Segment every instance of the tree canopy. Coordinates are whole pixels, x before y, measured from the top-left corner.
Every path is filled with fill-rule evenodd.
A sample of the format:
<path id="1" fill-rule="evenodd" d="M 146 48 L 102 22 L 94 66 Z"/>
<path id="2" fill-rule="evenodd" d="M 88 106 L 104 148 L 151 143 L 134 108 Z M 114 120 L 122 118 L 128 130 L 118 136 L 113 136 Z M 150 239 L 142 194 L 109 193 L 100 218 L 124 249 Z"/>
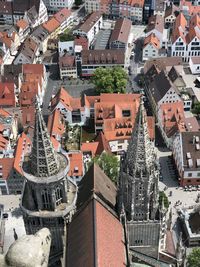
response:
<path id="1" fill-rule="evenodd" d="M 123 68 L 118 66 L 119 67 L 105 68 L 98 68 L 94 71 L 94 75 L 92 79 L 93 82 L 98 93 L 125 93 L 128 79 L 128 75 L 127 74 Z"/>
<path id="2" fill-rule="evenodd" d="M 169 207 L 169 203 L 168 198 L 164 192 L 165 191 L 160 191 L 159 194 L 159 205 L 162 205 L 162 201 L 164 201 L 164 206 L 167 210 Z"/>
<path id="3" fill-rule="evenodd" d="M 82 4 L 82 0 L 75 0 L 75 5 L 78 6 Z"/>
<path id="4" fill-rule="evenodd" d="M 104 152 L 99 156 L 95 157 L 92 162 L 93 162 L 97 163 L 100 167 L 111 180 L 115 183 L 117 183 L 119 172 L 119 161 L 117 157 L 115 155 Z"/>
<path id="5" fill-rule="evenodd" d="M 194 248 L 190 254 L 188 255 L 187 260 L 187 266 L 190 267 L 200 267 L 200 248 Z"/>
<path id="6" fill-rule="evenodd" d="M 200 102 L 199 102 L 195 104 L 194 107 L 193 112 L 198 115 L 200 115 Z"/>

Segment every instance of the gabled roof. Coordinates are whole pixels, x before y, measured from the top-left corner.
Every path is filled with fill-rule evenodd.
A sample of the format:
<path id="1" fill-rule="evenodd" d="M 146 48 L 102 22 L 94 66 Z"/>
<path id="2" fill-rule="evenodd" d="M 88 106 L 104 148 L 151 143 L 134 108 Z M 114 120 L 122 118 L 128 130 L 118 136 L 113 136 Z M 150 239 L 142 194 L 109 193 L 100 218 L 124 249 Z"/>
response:
<path id="1" fill-rule="evenodd" d="M 57 19 L 55 19 L 54 17 L 50 19 L 46 22 L 42 24 L 43 28 L 45 29 L 50 33 L 54 32 L 60 25 L 60 24 Z"/>
<path id="2" fill-rule="evenodd" d="M 86 17 L 84 22 L 78 25 L 78 26 L 75 30 L 75 31 L 77 30 L 82 31 L 86 33 L 88 33 L 95 24 L 102 16 L 101 12 L 99 11 L 95 11 L 97 12 L 94 12 L 90 14 Z"/>
<path id="3" fill-rule="evenodd" d="M 146 30 L 147 33 L 151 31 L 156 30 L 161 33 L 163 33 L 164 27 L 164 18 L 162 16 L 158 15 L 154 15 L 150 17 L 148 23 Z"/>
<path id="4" fill-rule="evenodd" d="M 18 138 L 17 145 L 15 151 L 14 164 L 14 168 L 19 174 L 23 175 L 22 164 L 23 158 L 23 154 L 26 154 L 28 150 L 30 152 L 31 145 L 31 141 L 29 137 L 24 133 L 22 133 L 22 135 Z"/>
<path id="5" fill-rule="evenodd" d="M 116 217 L 105 207 L 94 198 L 92 198 L 87 205 L 83 209 L 76 213 L 68 227 L 67 241 L 66 248 L 66 267 L 76 266 L 77 267 L 95 267 L 93 266 L 104 267 L 112 266 L 121 267 L 125 267 L 126 263 L 125 244 L 122 225 Z"/>
<path id="6" fill-rule="evenodd" d="M 57 136 L 56 135 L 62 136 L 64 134 L 65 130 L 65 123 L 63 119 L 63 117 L 58 109 L 55 109 L 52 114 L 48 117 L 48 125 L 47 127 L 50 134 L 51 135 Z"/>
<path id="7" fill-rule="evenodd" d="M 1 168 L 0 172 L 2 173 L 2 178 L 3 180 L 7 180 L 8 179 L 13 167 L 14 159 L 15 158 L 0 158 L 0 162 Z"/>
<path id="8" fill-rule="evenodd" d="M 104 151 L 108 153 L 111 153 L 111 150 L 109 144 L 106 139 L 104 134 L 101 130 L 100 132 L 95 140 L 95 142 L 98 142 L 98 146 L 96 151 L 96 155 L 101 155 Z"/>
<path id="9" fill-rule="evenodd" d="M 124 18 L 120 19 L 118 19 L 115 24 L 114 30 L 112 32 L 110 39 L 110 44 L 113 42 L 117 41 L 123 43 L 128 43 L 128 40 L 132 24 L 131 20 Z"/>
<path id="10" fill-rule="evenodd" d="M 24 30 L 29 26 L 26 20 L 22 19 L 21 19 L 17 21 L 16 25 L 19 29 L 20 28 Z"/>
<path id="11" fill-rule="evenodd" d="M 64 8 L 60 10 L 55 14 L 54 13 L 54 17 L 60 24 L 62 23 L 72 14 L 70 10 L 66 8 Z"/>
<path id="12" fill-rule="evenodd" d="M 164 96 L 172 86 L 169 79 L 168 78 L 165 74 L 164 71 L 162 71 L 157 75 L 156 75 L 153 81 L 150 85 L 150 90 L 152 95 L 156 102 L 159 102 Z"/>
<path id="13" fill-rule="evenodd" d="M 68 152 L 69 161 L 69 165 L 70 167 L 68 172 L 68 176 L 83 176 L 84 172 L 83 165 L 83 156 L 82 152 L 70 152 L 69 154 Z"/>
<path id="14" fill-rule="evenodd" d="M 14 83 L 4 83 L 0 82 L 0 106 L 5 106 L 9 107 L 7 106 L 15 107 L 16 102 L 15 101 Z"/>
<path id="15" fill-rule="evenodd" d="M 115 208 L 116 203 L 117 189 L 113 182 L 111 181 L 103 171 L 97 164 L 93 164 L 89 169 L 82 179 L 79 184 L 79 192 L 77 202 L 77 207 L 78 209 L 82 206 L 84 205 L 92 198 L 96 195 L 101 201 L 110 207 L 114 210 Z"/>
<path id="16" fill-rule="evenodd" d="M 149 44 L 153 45 L 155 49 L 156 48 L 158 51 L 160 48 L 160 42 L 159 40 L 154 33 L 152 33 L 144 39 L 144 47 L 145 47 Z"/>

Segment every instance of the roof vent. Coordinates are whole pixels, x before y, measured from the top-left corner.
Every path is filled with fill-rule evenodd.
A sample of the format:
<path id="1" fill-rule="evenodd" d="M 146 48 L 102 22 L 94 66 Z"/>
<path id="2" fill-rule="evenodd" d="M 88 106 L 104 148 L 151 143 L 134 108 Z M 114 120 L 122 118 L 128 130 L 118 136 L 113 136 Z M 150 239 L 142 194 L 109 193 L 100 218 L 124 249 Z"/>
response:
<path id="1" fill-rule="evenodd" d="M 188 151 L 186 155 L 187 159 L 191 159 L 191 156 L 190 151 L 189 153 Z"/>
<path id="2" fill-rule="evenodd" d="M 200 159 L 197 159 L 196 161 L 197 167 L 200 167 Z"/>
<path id="3" fill-rule="evenodd" d="M 188 159 L 188 164 L 189 168 L 192 168 L 193 166 L 193 160 L 192 159 Z"/>

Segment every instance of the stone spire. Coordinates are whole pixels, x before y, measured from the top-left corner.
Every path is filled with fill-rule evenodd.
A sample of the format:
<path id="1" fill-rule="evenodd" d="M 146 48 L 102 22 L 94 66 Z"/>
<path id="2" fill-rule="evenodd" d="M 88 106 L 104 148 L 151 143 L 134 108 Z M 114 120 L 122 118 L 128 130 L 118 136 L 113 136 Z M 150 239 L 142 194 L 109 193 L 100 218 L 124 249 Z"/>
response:
<path id="1" fill-rule="evenodd" d="M 150 140 L 148 132 L 148 128 L 146 118 L 146 112 L 144 108 L 143 98 L 141 98 L 141 101 L 137 117 L 136 118 L 135 124 L 132 135 L 131 141 L 128 148 L 127 153 L 126 162 L 127 160 L 127 166 L 131 172 L 135 174 L 140 176 L 140 173 L 142 176 L 142 173 L 147 171 L 148 170 L 150 166 L 154 165 L 155 155 L 153 147 Z"/>
<path id="2" fill-rule="evenodd" d="M 122 194 L 122 201 L 124 205 L 127 216 L 130 220 L 142 220 L 155 219 L 156 211 L 158 207 L 158 180 L 159 174 L 158 167 L 153 145 L 152 144 L 149 137 L 147 124 L 146 117 L 146 113 L 144 107 L 143 99 L 142 97 L 139 109 L 136 119 L 132 135 L 126 155 L 126 156 L 122 165 L 120 177 Z"/>
<path id="3" fill-rule="evenodd" d="M 57 158 L 49 135 L 42 115 L 41 108 L 40 108 L 38 100 L 36 100 L 36 104 L 35 125 L 32 150 L 31 157 L 31 170 L 30 170 L 33 175 L 39 177 L 46 177 L 54 175 L 58 173 L 59 171 L 59 166 Z"/>

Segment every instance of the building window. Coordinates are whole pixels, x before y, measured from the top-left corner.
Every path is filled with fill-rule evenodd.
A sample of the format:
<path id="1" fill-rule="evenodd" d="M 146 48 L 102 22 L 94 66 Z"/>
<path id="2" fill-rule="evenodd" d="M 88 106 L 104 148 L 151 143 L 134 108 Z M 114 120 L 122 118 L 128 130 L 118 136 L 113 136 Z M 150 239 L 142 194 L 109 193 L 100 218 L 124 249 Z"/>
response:
<path id="1" fill-rule="evenodd" d="M 192 173 L 188 173 L 188 177 L 192 177 Z"/>
<path id="2" fill-rule="evenodd" d="M 200 177 L 200 173 L 197 173 L 197 176 Z"/>
<path id="3" fill-rule="evenodd" d="M 49 210 L 51 209 L 51 198 L 49 193 L 47 189 L 44 189 L 42 192 L 42 198 L 43 204 L 43 208 Z"/>
<path id="4" fill-rule="evenodd" d="M 122 116 L 125 117 L 130 117 L 131 113 L 130 110 L 122 110 Z"/>
<path id="5" fill-rule="evenodd" d="M 192 181 L 190 179 L 186 181 L 189 183 Z"/>
<path id="6" fill-rule="evenodd" d="M 56 205 L 60 205 L 62 202 L 62 192 L 60 188 L 61 187 L 57 187 L 55 191 L 56 201 Z"/>

